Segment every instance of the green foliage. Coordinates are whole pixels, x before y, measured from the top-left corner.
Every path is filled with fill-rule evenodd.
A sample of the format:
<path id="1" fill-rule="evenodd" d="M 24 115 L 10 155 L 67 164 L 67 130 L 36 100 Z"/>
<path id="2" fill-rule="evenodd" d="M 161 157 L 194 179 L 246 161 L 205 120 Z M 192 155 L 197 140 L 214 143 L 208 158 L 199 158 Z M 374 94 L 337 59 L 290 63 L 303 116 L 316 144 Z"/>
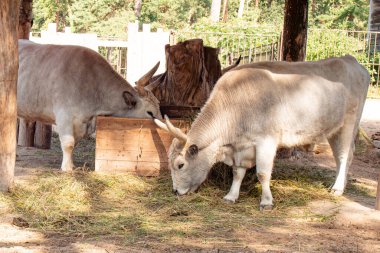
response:
<path id="1" fill-rule="evenodd" d="M 333 1 L 329 0 L 316 1 L 314 13 L 310 7 L 310 16 L 309 26 L 313 27 L 328 28 L 338 29 L 361 30 L 366 30 L 368 20 L 369 8 L 369 0 L 337 0 Z"/>

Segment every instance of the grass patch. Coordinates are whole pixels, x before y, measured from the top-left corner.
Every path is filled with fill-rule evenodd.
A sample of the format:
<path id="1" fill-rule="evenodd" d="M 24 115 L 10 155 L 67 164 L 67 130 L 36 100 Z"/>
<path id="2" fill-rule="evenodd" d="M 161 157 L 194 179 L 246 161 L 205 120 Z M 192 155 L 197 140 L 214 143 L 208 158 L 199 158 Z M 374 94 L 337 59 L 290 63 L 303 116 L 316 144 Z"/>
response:
<path id="1" fill-rule="evenodd" d="M 286 164 L 278 164 L 274 171 L 272 183 L 272 191 L 275 201 L 275 208 L 272 212 L 264 213 L 259 212 L 259 201 L 262 187 L 257 182 L 253 169 L 248 172 L 242 186 L 241 196 L 237 204 L 232 205 L 223 202 L 222 198 L 228 192 L 232 178 L 232 172 L 225 166 L 218 165 L 212 172 L 214 176 L 205 183 L 197 193 L 179 197 L 175 196 L 171 193 L 171 179 L 168 174 L 157 178 L 143 178 L 127 174 L 121 175 L 99 175 L 95 173 L 78 171 L 70 174 L 57 172 L 47 173 L 43 172 L 26 184 L 17 184 L 11 193 L 5 194 L 0 194 L 0 202 L 9 204 L 14 212 L 18 213 L 27 220 L 31 227 L 46 233 L 56 233 L 73 236 L 97 237 L 106 235 L 121 238 L 121 242 L 130 243 L 142 241 L 148 238 L 155 241 L 189 238 L 207 238 L 207 240 L 231 239 L 239 240 L 230 232 L 239 229 L 249 229 L 255 226 L 266 228 L 284 221 L 291 215 L 288 210 L 294 207 L 303 206 L 313 200 L 322 199 L 332 199 L 327 190 L 333 180 L 333 175 L 330 171 L 319 168 L 307 168 L 291 166 Z"/>

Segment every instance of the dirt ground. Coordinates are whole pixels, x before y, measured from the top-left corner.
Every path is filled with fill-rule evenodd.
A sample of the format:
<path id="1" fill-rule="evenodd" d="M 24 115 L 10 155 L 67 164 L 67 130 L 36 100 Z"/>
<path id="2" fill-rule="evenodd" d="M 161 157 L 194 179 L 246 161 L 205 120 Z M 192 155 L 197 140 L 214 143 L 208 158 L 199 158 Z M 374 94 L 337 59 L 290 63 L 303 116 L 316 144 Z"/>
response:
<path id="1" fill-rule="evenodd" d="M 371 194 L 360 194 L 353 191 L 349 191 L 339 198 L 312 201 L 305 206 L 290 208 L 288 218 L 276 221 L 275 212 L 269 225 L 265 224 L 252 224 L 252 226 L 243 226 L 239 229 L 233 229 L 220 231 L 220 238 L 214 236 L 219 233 L 211 230 L 218 229 L 218 223 L 208 231 L 213 237 L 193 237 L 170 241 L 149 239 L 128 245 L 122 244 L 114 237 L 77 237 L 46 233 L 40 230 L 22 227 L 22 222 L 14 222 L 18 214 L 10 212 L 0 217 L 0 253 L 28 252 L 380 252 L 380 212 L 373 209 L 375 201 L 374 193 L 377 186 L 377 180 L 380 170 L 380 149 L 370 148 L 364 151 L 359 149 L 356 153 L 353 163 L 350 169 L 350 185 L 356 184 Z M 16 166 L 16 183 L 27 183 L 41 171 L 58 170 L 61 160 L 61 155 L 58 139 L 54 138 L 53 148 L 49 150 L 42 150 L 18 147 Z M 313 153 L 301 153 L 298 157 L 282 162 L 307 166 L 316 166 L 334 170 L 335 164 L 331 151 L 325 142 L 316 146 Z M 370 138 L 374 133 L 380 132 L 380 100 L 368 100 L 363 114 L 361 125 Z M 95 141 L 87 138 L 80 146 L 76 148 L 74 160 L 78 170 L 85 167 L 94 168 L 93 149 L 89 149 L 87 144 Z"/>

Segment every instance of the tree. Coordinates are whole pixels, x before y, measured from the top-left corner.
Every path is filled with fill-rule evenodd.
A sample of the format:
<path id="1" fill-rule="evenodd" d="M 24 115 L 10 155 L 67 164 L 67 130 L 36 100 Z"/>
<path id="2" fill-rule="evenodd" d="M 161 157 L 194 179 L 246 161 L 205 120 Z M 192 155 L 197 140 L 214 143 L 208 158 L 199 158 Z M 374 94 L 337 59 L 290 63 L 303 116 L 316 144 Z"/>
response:
<path id="1" fill-rule="evenodd" d="M 288 61 L 304 61 L 306 54 L 307 28 L 308 22 L 308 0 L 286 0 L 285 5 L 284 25 L 283 30 L 281 48 L 281 60 Z"/>
<path id="2" fill-rule="evenodd" d="M 228 16 L 228 0 L 224 0 L 223 3 L 223 22 L 227 22 Z"/>
<path id="3" fill-rule="evenodd" d="M 16 152 L 16 126 L 17 116 L 16 93 L 18 66 L 18 50 L 17 33 L 19 5 L 19 1 L 9 0 L 2 0 L 0 4 L 0 61 L 1 65 L 0 70 L 0 116 L 1 120 L 0 129 L 0 138 L 1 142 L 0 149 L 0 191 L 8 191 L 13 182 L 15 162 Z"/>
<path id="4" fill-rule="evenodd" d="M 242 18 L 244 9 L 245 0 L 240 0 L 239 8 L 238 13 L 238 18 Z"/>
<path id="5" fill-rule="evenodd" d="M 141 15 L 142 0 L 135 0 L 134 11 L 136 18 L 139 19 Z"/>
<path id="6" fill-rule="evenodd" d="M 210 15 L 212 23 L 213 22 L 219 22 L 220 16 L 221 4 L 221 0 L 212 0 L 211 11 L 211 15 Z"/>

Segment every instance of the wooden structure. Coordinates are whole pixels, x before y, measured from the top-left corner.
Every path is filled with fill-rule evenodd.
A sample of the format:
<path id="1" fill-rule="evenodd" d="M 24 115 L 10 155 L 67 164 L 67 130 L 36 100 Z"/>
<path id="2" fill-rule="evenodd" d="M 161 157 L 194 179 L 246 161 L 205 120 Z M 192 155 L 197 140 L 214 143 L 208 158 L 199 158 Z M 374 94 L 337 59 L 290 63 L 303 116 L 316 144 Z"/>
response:
<path id="1" fill-rule="evenodd" d="M 109 173 L 123 173 L 128 172 L 143 176 L 157 176 L 163 171 L 168 169 L 168 158 L 167 154 L 173 138 L 170 134 L 162 130 L 156 126 L 153 120 L 143 119 L 117 118 L 111 117 L 98 117 L 96 124 L 96 148 L 95 171 Z M 174 120 L 172 123 L 186 131 L 189 125 L 184 121 Z"/>
<path id="2" fill-rule="evenodd" d="M 8 191 L 13 182 L 15 162 L 16 152 L 16 133 L 17 111 L 16 95 L 18 64 L 18 51 L 17 32 L 19 5 L 19 1 L 9 0 L 1 0 L 0 3 L 0 83 L 0 117 L 1 121 L 0 126 L 0 139 L 1 143 L 0 148 L 0 191 Z"/>

